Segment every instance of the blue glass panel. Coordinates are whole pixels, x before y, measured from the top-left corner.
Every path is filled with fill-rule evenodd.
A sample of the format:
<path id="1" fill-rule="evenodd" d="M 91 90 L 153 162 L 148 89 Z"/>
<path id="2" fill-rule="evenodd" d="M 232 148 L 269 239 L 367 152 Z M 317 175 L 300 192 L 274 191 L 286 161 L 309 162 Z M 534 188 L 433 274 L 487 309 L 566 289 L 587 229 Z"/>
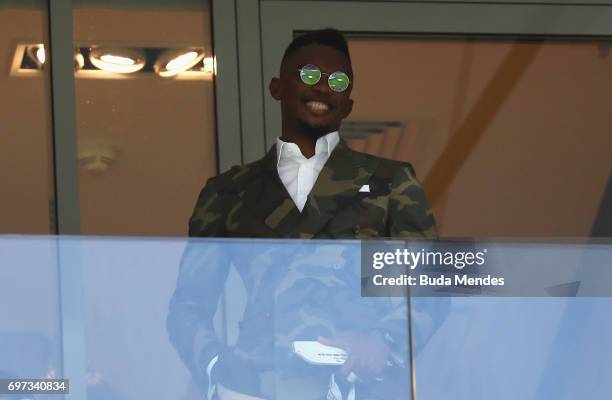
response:
<path id="1" fill-rule="evenodd" d="M 201 399 L 209 393 L 238 393 L 266 399 L 350 399 L 354 390 L 355 398 L 410 399 L 414 390 L 418 399 L 604 398 L 611 392 L 612 358 L 610 309 L 612 297 L 588 297 L 596 290 L 606 296 L 609 284 L 609 263 L 612 245 L 552 245 L 487 243 L 489 254 L 495 253 L 495 272 L 514 280 L 515 275 L 505 267 L 532 265 L 518 256 L 529 253 L 534 260 L 560 260 L 559 254 L 570 260 L 550 282 L 581 282 L 574 290 L 550 293 L 551 297 L 493 297 L 484 289 L 477 298 L 441 291 L 439 297 L 362 297 L 362 243 L 355 241 L 307 241 L 61 237 L 0 237 L 0 297 L 0 368 L 5 376 L 24 378 L 63 377 L 70 380 L 70 399 Z M 332 347 L 348 350 L 347 355 Z"/>

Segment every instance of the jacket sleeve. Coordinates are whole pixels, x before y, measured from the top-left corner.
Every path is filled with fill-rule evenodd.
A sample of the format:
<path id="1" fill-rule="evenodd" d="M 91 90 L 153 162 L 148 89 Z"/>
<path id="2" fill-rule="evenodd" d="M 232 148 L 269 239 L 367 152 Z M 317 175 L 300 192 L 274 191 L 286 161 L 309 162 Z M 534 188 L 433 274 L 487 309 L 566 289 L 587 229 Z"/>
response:
<path id="1" fill-rule="evenodd" d="M 213 320 L 229 269 L 227 245 L 218 240 L 204 241 L 193 240 L 189 242 L 181 258 L 176 288 L 170 302 L 166 325 L 170 340 L 198 384 L 206 393 L 209 381 L 206 369 L 212 359 L 223 351 L 224 347 L 217 338 L 213 325 Z M 212 237 L 224 235 L 225 217 L 221 198 L 215 189 L 214 183 L 209 180 L 199 197 L 189 227 L 190 236 L 205 236 Z"/>
<path id="2" fill-rule="evenodd" d="M 389 236 L 393 238 L 409 238 L 436 239 L 437 235 L 435 220 L 432 212 L 429 207 L 425 193 L 421 185 L 418 181 L 411 165 L 407 163 L 402 163 L 393 176 L 389 201 Z"/>
<path id="3" fill-rule="evenodd" d="M 207 181 L 198 198 L 191 217 L 189 221 L 189 237 L 226 237 L 226 229 L 225 229 L 227 213 L 227 204 L 223 201 L 223 197 L 220 190 L 217 190 L 216 178 L 212 178 Z"/>
<path id="4" fill-rule="evenodd" d="M 436 223 L 432 212 L 429 206 L 425 192 L 416 177 L 413 167 L 408 163 L 402 163 L 396 170 L 393 176 L 389 201 L 389 237 L 400 239 L 422 239 L 433 240 L 437 238 Z M 404 358 L 408 350 L 406 345 L 408 340 L 407 321 L 409 314 L 407 301 L 401 301 L 389 308 L 387 312 L 382 312 L 383 316 L 378 324 L 378 328 L 388 333 L 395 344 L 394 350 Z M 429 310 L 418 310 L 413 307 L 412 312 L 413 332 L 414 338 L 419 338 L 421 342 L 426 342 L 439 325 L 438 321 L 434 321 Z"/>

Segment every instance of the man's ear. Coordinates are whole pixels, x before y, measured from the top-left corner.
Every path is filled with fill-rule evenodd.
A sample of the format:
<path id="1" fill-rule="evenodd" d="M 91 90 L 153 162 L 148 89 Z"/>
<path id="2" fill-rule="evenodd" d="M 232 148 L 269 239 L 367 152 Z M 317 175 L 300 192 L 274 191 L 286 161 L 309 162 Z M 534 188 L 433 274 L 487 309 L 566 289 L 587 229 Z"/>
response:
<path id="1" fill-rule="evenodd" d="M 275 78 L 272 78 L 269 85 L 269 89 L 272 96 L 275 100 L 281 100 L 281 83 L 279 78 L 273 77 Z"/>
<path id="2" fill-rule="evenodd" d="M 353 100 L 349 98 L 348 101 L 347 106 L 342 118 L 344 119 L 345 118 L 349 116 L 352 111 L 354 102 Z"/>

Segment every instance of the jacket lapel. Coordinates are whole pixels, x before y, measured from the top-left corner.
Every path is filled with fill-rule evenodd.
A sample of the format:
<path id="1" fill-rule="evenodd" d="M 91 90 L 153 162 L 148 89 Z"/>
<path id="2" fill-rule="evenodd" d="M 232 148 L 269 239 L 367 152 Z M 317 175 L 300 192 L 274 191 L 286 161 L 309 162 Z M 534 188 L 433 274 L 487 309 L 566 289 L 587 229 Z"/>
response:
<path id="1" fill-rule="evenodd" d="M 243 199 L 245 207 L 253 219 L 260 221 L 270 230 L 270 236 L 277 237 L 288 237 L 292 230 L 296 225 L 300 218 L 300 213 L 287 191 L 278 174 L 277 165 L 276 145 L 274 145 L 260 163 L 260 172 L 257 179 L 253 180 L 246 186 Z"/>
<path id="2" fill-rule="evenodd" d="M 292 227 L 284 227 L 291 229 L 288 233 L 290 237 L 310 239 L 323 229 L 328 222 L 336 213 L 345 208 L 357 194 L 362 186 L 367 183 L 377 167 L 379 162 L 377 158 L 362 155 L 348 148 L 345 142 L 341 140 L 322 169 L 301 214 L 294 205 L 293 209 L 297 212 L 297 220 Z M 296 216 L 290 212 L 292 219 Z M 287 196 L 293 205 L 291 198 Z"/>

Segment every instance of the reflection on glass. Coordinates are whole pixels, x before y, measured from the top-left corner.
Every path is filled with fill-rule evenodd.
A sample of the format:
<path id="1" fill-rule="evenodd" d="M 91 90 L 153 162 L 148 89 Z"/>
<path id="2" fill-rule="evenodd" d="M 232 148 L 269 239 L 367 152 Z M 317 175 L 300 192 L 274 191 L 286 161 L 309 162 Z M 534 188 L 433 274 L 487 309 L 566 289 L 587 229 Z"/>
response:
<path id="1" fill-rule="evenodd" d="M 217 392 L 267 399 L 334 399 L 351 398 L 351 393 L 360 392 L 363 398 L 411 398 L 408 365 L 407 298 L 369 298 L 361 296 L 360 244 L 325 241 L 260 241 L 252 243 L 241 241 L 211 241 L 193 240 L 183 253 L 177 285 L 169 307 L 168 330 L 172 343 L 204 392 Z M 234 315 L 240 322 L 234 343 L 230 345 L 215 333 L 213 320 L 221 294 L 226 284 L 228 296 L 245 298 L 244 311 Z M 228 279 L 229 265 L 235 265 L 238 276 Z M 198 372 L 211 370 L 211 380 Z"/>
<path id="2" fill-rule="evenodd" d="M 187 222 L 199 191 L 208 177 L 216 174 L 215 131 L 212 71 L 202 59 L 212 60 L 209 2 L 205 0 L 168 2 L 154 6 L 127 4 L 121 1 L 106 1 L 103 6 L 87 2 L 74 2 L 74 28 L 75 52 L 84 58 L 84 66 L 75 72 L 77 125 L 80 170 L 81 226 L 83 234 L 186 236 Z"/>
<path id="3" fill-rule="evenodd" d="M 55 217 L 51 138 L 50 78 L 49 68 L 45 68 L 47 59 L 45 48 L 48 44 L 48 19 L 47 2 L 42 0 L 25 2 L 3 2 L 0 6 L 0 24 L 2 31 L 0 38 L 0 48 L 3 52 L 0 62 L 0 118 L 2 125 L 0 133 L 0 182 L 2 182 L 2 206 L 0 210 L 0 233 L 23 233 L 46 234 L 55 232 Z"/>
<path id="4" fill-rule="evenodd" d="M 354 148 L 386 157 L 411 161 L 426 189 L 442 236 L 590 236 L 612 168 L 609 151 L 612 147 L 612 122 L 605 104 L 612 104 L 612 59 L 609 41 L 551 41 L 472 38 L 405 38 L 355 38 L 349 40 L 355 76 L 359 77 L 352 94 L 356 104 L 344 135 Z M 381 60 L 384 60 L 384 74 L 381 74 Z"/>

